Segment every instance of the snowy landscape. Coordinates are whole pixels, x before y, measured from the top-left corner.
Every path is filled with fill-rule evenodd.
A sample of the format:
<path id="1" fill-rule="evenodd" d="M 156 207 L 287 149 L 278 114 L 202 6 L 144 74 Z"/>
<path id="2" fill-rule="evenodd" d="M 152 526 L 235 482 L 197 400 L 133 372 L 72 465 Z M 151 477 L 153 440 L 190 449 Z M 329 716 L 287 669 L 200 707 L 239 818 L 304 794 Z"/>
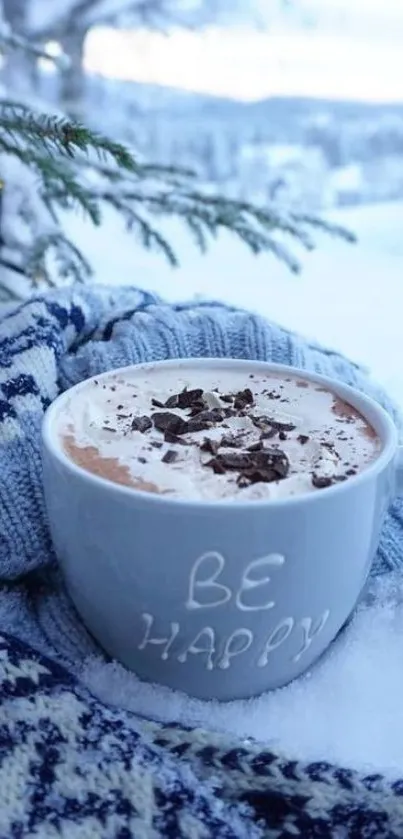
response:
<path id="1" fill-rule="evenodd" d="M 104 210 L 102 227 L 96 228 L 79 213 L 62 215 L 63 228 L 93 265 L 95 283 L 133 285 L 156 291 L 167 300 L 216 299 L 249 309 L 353 358 L 366 367 L 403 408 L 403 96 L 387 101 L 310 96 L 280 94 L 248 101 L 208 92 L 191 92 L 133 79 L 119 80 L 87 73 L 78 112 L 94 128 L 126 142 L 154 161 L 195 167 L 206 189 L 261 203 L 276 200 L 285 211 L 294 207 L 318 213 L 357 234 L 357 244 L 315 233 L 317 247 L 311 254 L 292 246 L 301 262 L 301 274 L 294 275 L 270 253 L 254 257 L 232 234 L 223 232 L 203 256 L 178 220 L 163 221 L 163 230 L 177 249 L 181 266 L 173 270 L 161 256 L 143 249 L 110 208 Z M 84 675 L 93 690 L 108 701 L 168 719 L 207 725 L 264 740 L 298 758 L 329 759 L 360 768 L 375 768 L 392 774 L 403 771 L 403 708 L 401 700 L 403 681 L 403 602 L 398 578 L 391 577 L 375 585 L 373 591 L 382 591 L 383 605 L 362 607 L 348 630 L 311 674 L 282 691 L 249 703 L 213 708 L 140 685 L 121 668 L 89 662 Z M 36 78 L 35 94 L 49 110 L 60 106 L 55 72 L 41 68 Z"/>

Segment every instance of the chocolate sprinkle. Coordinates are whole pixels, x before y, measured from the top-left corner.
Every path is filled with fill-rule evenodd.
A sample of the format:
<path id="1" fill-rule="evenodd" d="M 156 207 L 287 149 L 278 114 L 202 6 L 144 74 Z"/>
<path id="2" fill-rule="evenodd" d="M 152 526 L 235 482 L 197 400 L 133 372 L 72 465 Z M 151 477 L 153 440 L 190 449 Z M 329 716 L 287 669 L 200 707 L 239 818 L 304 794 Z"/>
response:
<path id="1" fill-rule="evenodd" d="M 151 420 L 147 415 L 142 416 L 134 417 L 131 424 L 131 429 L 135 431 L 139 431 L 143 433 L 151 428 L 152 424 Z"/>
<path id="2" fill-rule="evenodd" d="M 175 462 L 178 458 L 179 457 L 178 452 L 172 449 L 168 449 L 162 458 L 162 462 L 167 463 L 171 463 Z"/>
<path id="3" fill-rule="evenodd" d="M 313 474 L 312 477 L 312 485 L 316 488 L 320 489 L 329 487 L 332 483 L 332 479 L 330 477 L 320 476 Z"/>

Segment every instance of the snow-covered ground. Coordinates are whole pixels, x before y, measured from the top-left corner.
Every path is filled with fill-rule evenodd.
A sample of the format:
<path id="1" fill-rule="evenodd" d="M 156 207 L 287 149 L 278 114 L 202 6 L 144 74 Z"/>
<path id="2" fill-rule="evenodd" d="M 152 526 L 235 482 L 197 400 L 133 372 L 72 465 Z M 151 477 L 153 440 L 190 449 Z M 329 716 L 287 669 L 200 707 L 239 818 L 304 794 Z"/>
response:
<path id="1" fill-rule="evenodd" d="M 173 230 L 182 254 L 182 269 L 173 272 L 159 258 L 143 253 L 121 231 L 113 218 L 97 233 L 73 220 L 68 223 L 82 245 L 91 256 L 96 267 L 96 280 L 107 283 L 130 283 L 156 290 L 170 299 L 181 299 L 198 294 L 245 306 L 337 348 L 365 363 L 403 404 L 403 203 L 361 208 L 337 214 L 337 219 L 355 230 L 361 242 L 354 247 L 324 238 L 315 254 L 304 257 L 305 271 L 296 279 L 270 257 L 255 258 L 230 237 L 222 237 L 204 258 L 197 253 L 181 232 Z M 114 663 L 107 666 L 94 660 L 87 663 L 83 676 L 93 691 L 107 701 L 154 717 L 226 730 L 241 736 L 253 736 L 294 757 L 308 760 L 327 759 L 357 768 L 403 775 L 403 592 L 400 574 L 376 582 L 371 603 L 360 609 L 347 629 L 313 671 L 289 686 L 245 703 L 204 703 L 138 682 L 135 676 Z"/>
<path id="2" fill-rule="evenodd" d="M 77 217 L 69 217 L 68 227 L 82 248 L 89 254 L 96 269 L 96 281 L 104 283 L 129 283 L 156 290 L 168 299 L 185 299 L 197 294 L 226 301 L 249 308 L 340 350 L 369 367 L 373 373 L 403 405 L 403 203 L 390 203 L 344 210 L 333 213 L 332 218 L 353 230 L 359 236 L 359 243 L 353 246 L 320 235 L 316 252 L 301 255 L 304 268 L 302 274 L 296 277 L 269 255 L 254 257 L 237 241 L 227 234 L 214 243 L 206 256 L 200 255 L 182 228 L 171 228 L 181 259 L 181 268 L 172 270 L 160 256 L 146 253 L 125 234 L 116 216 L 108 215 L 102 228 L 96 231 Z"/>

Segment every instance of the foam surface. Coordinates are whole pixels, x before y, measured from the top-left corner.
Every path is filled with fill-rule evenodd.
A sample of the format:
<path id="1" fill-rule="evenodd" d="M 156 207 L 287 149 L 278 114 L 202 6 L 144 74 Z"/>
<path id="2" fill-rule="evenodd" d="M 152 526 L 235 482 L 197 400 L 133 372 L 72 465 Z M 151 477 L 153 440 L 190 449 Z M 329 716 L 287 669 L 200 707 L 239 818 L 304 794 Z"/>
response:
<path id="1" fill-rule="evenodd" d="M 60 415 L 59 433 L 70 456 L 83 467 L 119 483 L 180 498 L 200 500 L 239 497 L 243 499 L 278 498 L 314 491 L 338 480 L 344 480 L 366 467 L 379 451 L 380 443 L 372 428 L 357 411 L 336 398 L 334 394 L 314 383 L 289 377 L 282 379 L 275 375 L 266 376 L 225 369 L 187 368 L 174 370 L 155 367 L 144 374 L 134 370 L 130 375 L 111 374 L 92 381 L 71 396 Z M 168 419 L 161 420 L 161 414 L 180 418 L 192 428 L 191 408 L 172 405 L 172 397 L 186 389 L 203 391 L 202 396 L 194 399 L 200 410 L 221 418 L 206 424 L 202 429 L 168 436 L 161 427 Z M 285 456 L 287 468 L 274 476 L 266 469 L 253 475 L 253 468 L 237 469 L 227 463 L 259 443 L 263 454 L 246 454 L 254 464 L 272 452 L 276 466 L 276 453 Z"/>

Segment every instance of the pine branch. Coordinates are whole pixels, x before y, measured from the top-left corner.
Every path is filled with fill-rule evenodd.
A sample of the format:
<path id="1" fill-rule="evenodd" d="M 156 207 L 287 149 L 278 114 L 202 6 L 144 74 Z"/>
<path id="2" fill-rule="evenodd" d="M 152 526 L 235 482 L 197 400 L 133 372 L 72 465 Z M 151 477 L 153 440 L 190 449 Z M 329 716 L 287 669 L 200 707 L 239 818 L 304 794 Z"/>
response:
<path id="1" fill-rule="evenodd" d="M 91 274 L 91 266 L 72 242 L 64 235 L 59 222 L 60 211 L 78 208 L 98 227 L 102 222 L 102 208 L 108 206 L 120 215 L 129 231 L 137 236 L 143 247 L 156 249 L 174 266 L 178 264 L 178 255 L 160 227 L 165 218 L 179 218 L 185 225 L 200 249 L 204 251 L 222 229 L 231 232 L 255 254 L 270 252 L 296 273 L 301 267 L 284 240 L 288 238 L 310 251 L 314 247 L 313 232 L 319 230 L 354 242 L 354 237 L 346 230 L 306 214 L 280 211 L 274 204 L 263 207 L 208 194 L 196 188 L 194 173 L 181 168 L 140 162 L 123 146 L 83 126 L 62 118 L 35 114 L 23 105 L 4 100 L 0 105 L 0 153 L 13 158 L 36 180 L 35 200 L 24 202 L 20 210 L 20 216 L 31 237 L 31 244 L 22 241 L 19 248 L 26 274 L 34 282 L 53 283 L 55 274 L 64 279 L 84 282 Z M 47 230 L 38 233 L 38 201 L 46 214 Z M 5 175 L 7 190 L 7 165 Z"/>
<path id="2" fill-rule="evenodd" d="M 42 148 L 46 154 L 65 155 L 73 159 L 78 152 L 90 153 L 95 152 L 102 160 L 110 156 L 117 166 L 126 171 L 135 173 L 140 168 L 131 153 L 123 146 L 95 132 L 78 123 L 74 123 L 67 119 L 45 114 L 36 114 L 24 105 L 7 100 L 3 100 L 0 104 L 0 150 L 3 142 L 1 135 L 3 133 L 12 140 L 16 147 L 29 143 L 33 148 Z"/>

